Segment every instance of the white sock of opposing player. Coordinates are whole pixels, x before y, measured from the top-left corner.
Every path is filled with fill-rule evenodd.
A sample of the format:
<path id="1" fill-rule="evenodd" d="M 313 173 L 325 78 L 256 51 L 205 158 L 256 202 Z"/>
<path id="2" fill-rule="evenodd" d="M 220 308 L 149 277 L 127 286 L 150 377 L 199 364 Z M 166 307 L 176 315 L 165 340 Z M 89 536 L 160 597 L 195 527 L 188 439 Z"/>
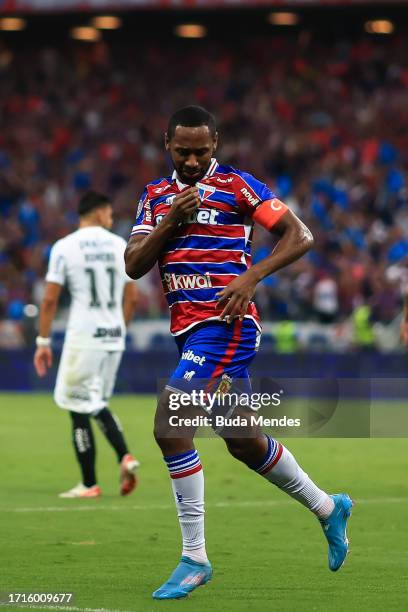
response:
<path id="1" fill-rule="evenodd" d="M 196 449 L 181 454 L 164 458 L 170 473 L 171 479 L 183 541 L 183 548 L 182 555 L 201 563 L 208 561 L 205 545 L 204 526 L 204 476 L 200 460 Z"/>
<path id="2" fill-rule="evenodd" d="M 325 519 L 330 515 L 334 508 L 334 503 L 330 496 L 319 488 L 315 484 L 297 463 L 292 453 L 277 441 L 267 435 L 268 445 L 268 450 L 265 456 L 263 463 L 255 469 L 260 474 L 269 481 L 311 510 L 318 518 Z"/>

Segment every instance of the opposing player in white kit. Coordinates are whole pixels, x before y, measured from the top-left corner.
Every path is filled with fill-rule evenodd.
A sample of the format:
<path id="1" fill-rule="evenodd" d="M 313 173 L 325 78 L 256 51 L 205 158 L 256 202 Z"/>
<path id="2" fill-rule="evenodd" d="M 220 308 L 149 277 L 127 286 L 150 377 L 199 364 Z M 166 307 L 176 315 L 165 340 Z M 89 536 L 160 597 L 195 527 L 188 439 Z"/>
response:
<path id="1" fill-rule="evenodd" d="M 112 394 L 119 365 L 125 345 L 125 326 L 134 314 L 137 301 L 137 292 L 135 284 L 125 273 L 124 254 L 126 243 L 122 238 L 108 231 L 112 226 L 112 205 L 106 196 L 90 191 L 79 202 L 79 229 L 55 243 L 51 252 L 44 296 L 40 309 L 39 328 L 34 363 L 38 375 L 43 377 L 52 363 L 52 354 L 50 333 L 62 287 L 67 284 L 71 297 L 70 313 L 54 393 L 54 399 L 58 406 L 69 411 L 72 419 L 74 449 L 82 472 L 82 482 L 72 489 L 59 495 L 62 497 L 98 497 L 102 492 L 97 483 L 95 468 L 95 446 L 90 417 L 94 417 L 109 442 L 115 450 L 120 466 L 120 491 L 123 496 L 129 494 L 136 486 L 135 470 L 139 465 L 138 461 L 129 453 L 119 421 L 108 409 L 108 402 Z"/>

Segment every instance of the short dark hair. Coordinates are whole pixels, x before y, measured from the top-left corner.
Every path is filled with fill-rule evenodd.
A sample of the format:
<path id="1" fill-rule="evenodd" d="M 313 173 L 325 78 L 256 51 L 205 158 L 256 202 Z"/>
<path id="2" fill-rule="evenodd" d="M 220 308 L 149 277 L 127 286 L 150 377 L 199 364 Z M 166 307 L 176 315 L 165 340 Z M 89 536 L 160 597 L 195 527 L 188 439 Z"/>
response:
<path id="1" fill-rule="evenodd" d="M 104 207 L 111 205 L 111 200 L 107 196 L 94 191 L 87 191 L 80 200 L 78 206 L 78 212 L 79 216 L 85 215 L 96 209 Z"/>
<path id="2" fill-rule="evenodd" d="M 167 135 L 169 139 L 173 138 L 177 126 L 191 127 L 208 126 L 211 136 L 214 137 L 216 133 L 216 122 L 214 116 L 205 109 L 199 106 L 191 105 L 182 108 L 178 110 L 171 116 L 168 124 Z"/>

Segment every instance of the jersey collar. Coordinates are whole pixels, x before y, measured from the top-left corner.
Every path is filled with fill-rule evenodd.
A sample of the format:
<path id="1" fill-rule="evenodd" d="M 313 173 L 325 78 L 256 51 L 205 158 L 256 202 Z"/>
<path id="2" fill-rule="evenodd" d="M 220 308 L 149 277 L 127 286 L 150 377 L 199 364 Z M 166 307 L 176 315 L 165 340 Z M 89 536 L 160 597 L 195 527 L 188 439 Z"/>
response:
<path id="1" fill-rule="evenodd" d="M 217 162 L 216 158 L 212 158 L 208 169 L 206 173 L 202 179 L 200 180 L 203 180 L 210 177 L 214 175 L 218 166 L 218 162 Z M 179 178 L 177 173 L 174 169 L 172 176 L 172 180 L 176 180 L 177 185 L 179 189 L 180 190 L 181 190 L 187 187 L 189 185 L 184 184 Z"/>

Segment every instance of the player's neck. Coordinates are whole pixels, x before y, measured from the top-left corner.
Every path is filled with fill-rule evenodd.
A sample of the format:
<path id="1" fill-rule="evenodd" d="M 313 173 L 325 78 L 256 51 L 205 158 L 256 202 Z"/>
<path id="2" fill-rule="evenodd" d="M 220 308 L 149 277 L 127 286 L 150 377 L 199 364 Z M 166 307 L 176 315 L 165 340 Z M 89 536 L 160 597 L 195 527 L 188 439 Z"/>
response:
<path id="1" fill-rule="evenodd" d="M 103 228 L 102 224 L 99 223 L 93 220 L 81 220 L 79 224 L 79 229 L 81 229 L 89 227 L 99 227 Z"/>

